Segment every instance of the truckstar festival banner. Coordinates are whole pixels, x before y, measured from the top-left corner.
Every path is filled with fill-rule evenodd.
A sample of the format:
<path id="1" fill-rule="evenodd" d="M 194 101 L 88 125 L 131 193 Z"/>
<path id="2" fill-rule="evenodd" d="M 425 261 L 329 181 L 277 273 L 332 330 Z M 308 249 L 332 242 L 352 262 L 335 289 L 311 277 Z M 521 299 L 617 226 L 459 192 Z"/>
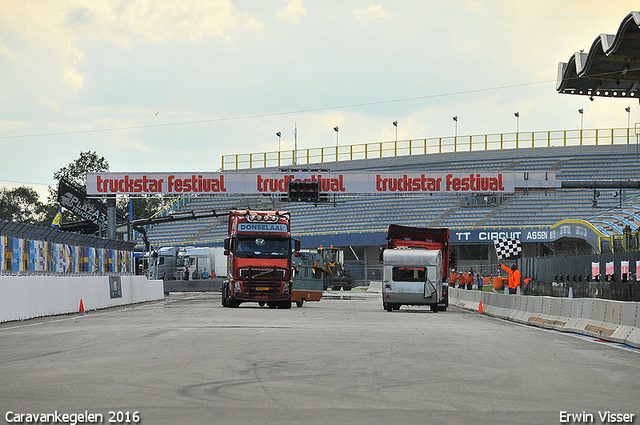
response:
<path id="1" fill-rule="evenodd" d="M 87 174 L 87 193 L 91 195 L 130 194 L 214 194 L 218 193 L 235 194 L 287 194 L 290 181 L 319 181 L 320 193 L 354 194 L 393 193 L 513 193 L 517 183 L 526 183 L 526 187 L 555 187 L 555 175 L 551 173 L 462 173 L 431 172 L 426 173 L 293 173 L 124 173 L 103 172 Z"/>

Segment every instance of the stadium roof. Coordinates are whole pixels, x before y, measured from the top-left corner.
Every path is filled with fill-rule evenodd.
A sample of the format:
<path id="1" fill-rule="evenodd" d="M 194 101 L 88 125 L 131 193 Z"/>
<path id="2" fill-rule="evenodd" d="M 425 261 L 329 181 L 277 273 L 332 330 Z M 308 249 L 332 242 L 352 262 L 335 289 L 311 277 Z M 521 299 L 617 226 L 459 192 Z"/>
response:
<path id="1" fill-rule="evenodd" d="M 598 96 L 603 97 L 640 98 L 640 12 L 631 12 L 623 20 L 616 34 L 600 34 L 594 41 L 589 52 L 580 51 L 573 54 L 567 63 L 560 62 L 558 66 L 557 85 L 556 89 L 559 93 L 585 95 L 591 98 Z"/>

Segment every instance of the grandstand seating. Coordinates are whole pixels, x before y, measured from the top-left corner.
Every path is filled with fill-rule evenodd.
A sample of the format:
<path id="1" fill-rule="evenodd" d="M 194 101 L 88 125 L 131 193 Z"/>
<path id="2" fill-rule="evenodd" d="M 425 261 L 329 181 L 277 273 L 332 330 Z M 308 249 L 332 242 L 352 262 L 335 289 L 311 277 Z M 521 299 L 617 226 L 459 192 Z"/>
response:
<path id="1" fill-rule="evenodd" d="M 292 211 L 292 233 L 300 235 L 318 233 L 330 234 L 369 231 L 385 231 L 390 223 L 414 226 L 461 228 L 481 227 L 504 228 L 514 226 L 551 226 L 564 219 L 605 220 L 593 218 L 619 208 L 620 201 L 619 189 L 598 189 L 597 208 L 593 208 L 594 191 L 589 189 L 531 189 L 509 195 L 503 203 L 494 206 L 468 205 L 468 195 L 437 194 L 405 195 L 368 195 L 331 197 L 330 202 L 317 204 L 299 203 L 285 204 L 274 198 L 225 195 L 203 195 L 190 197 L 178 207 L 180 211 L 227 211 L 231 209 L 278 209 Z M 418 171 L 504 171 L 546 171 L 556 173 L 556 180 L 640 180 L 640 156 L 635 145 L 606 145 L 515 149 L 446 153 L 335 162 L 319 164 L 318 168 L 334 172 L 366 170 L 397 172 Z M 227 234 L 227 218 L 193 220 L 155 225 L 148 230 L 148 236 L 154 246 L 203 244 L 219 244 Z M 638 212 L 640 189 L 623 189 L 624 205 L 634 214 Z M 637 228 L 639 220 L 631 220 L 632 227 Z M 264 172 L 277 171 L 277 168 L 266 168 Z"/>

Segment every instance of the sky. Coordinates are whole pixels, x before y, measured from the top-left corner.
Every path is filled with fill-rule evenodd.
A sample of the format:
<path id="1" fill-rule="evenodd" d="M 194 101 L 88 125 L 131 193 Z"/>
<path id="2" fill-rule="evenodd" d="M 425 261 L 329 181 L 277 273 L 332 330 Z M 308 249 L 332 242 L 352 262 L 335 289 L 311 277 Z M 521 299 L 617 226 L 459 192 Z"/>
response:
<path id="1" fill-rule="evenodd" d="M 32 186 L 42 194 L 54 183 L 53 174 L 79 157 L 80 152 L 93 151 L 107 159 L 113 172 L 212 172 L 220 170 L 224 155 L 294 149 L 294 126 L 299 149 L 336 146 L 335 126 L 339 126 L 339 145 L 394 141 L 396 126 L 399 140 L 452 136 L 456 128 L 452 116 L 457 116 L 458 135 L 516 132 L 580 129 L 580 108 L 584 109 L 583 128 L 622 128 L 640 121 L 640 105 L 628 99 L 589 98 L 556 93 L 557 63 L 568 61 L 575 51 L 588 50 L 600 33 L 615 33 L 628 12 L 640 9 L 636 1 L 620 0 L 455 0 L 180 0 L 1 0 L 0 5 L 0 187 Z M 623 108 L 631 106 L 630 116 Z"/>

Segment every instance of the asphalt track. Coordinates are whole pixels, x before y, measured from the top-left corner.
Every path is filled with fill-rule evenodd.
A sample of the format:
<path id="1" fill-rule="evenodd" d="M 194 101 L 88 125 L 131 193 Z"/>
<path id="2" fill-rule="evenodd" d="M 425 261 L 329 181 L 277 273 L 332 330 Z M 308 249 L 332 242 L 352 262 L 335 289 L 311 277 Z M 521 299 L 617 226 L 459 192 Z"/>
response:
<path id="1" fill-rule="evenodd" d="M 378 294 L 344 293 L 288 310 L 261 308 L 256 304 L 246 304 L 237 309 L 221 308 L 219 293 L 173 294 L 162 301 L 73 315 L 0 324 L 0 423 L 16 423 L 17 414 L 103 414 L 102 423 L 108 423 L 111 415 L 121 423 L 131 423 L 135 412 L 143 424 L 561 424 L 562 414 L 592 414 L 594 423 L 600 423 L 599 412 L 635 414 L 632 422 L 640 424 L 640 351 L 495 319 L 454 308 L 437 313 L 421 308 L 406 308 L 390 313 L 384 312 Z"/>

